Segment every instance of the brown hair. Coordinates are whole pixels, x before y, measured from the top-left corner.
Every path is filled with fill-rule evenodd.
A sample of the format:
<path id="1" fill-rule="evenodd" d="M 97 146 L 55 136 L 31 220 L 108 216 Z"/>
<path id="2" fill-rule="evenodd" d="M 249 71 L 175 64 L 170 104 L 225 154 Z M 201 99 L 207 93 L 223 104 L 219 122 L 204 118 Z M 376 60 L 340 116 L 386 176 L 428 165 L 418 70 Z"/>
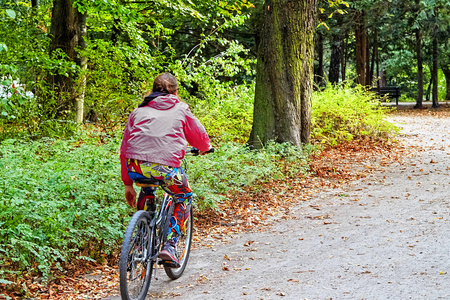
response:
<path id="1" fill-rule="evenodd" d="M 169 73 L 162 73 L 156 77 L 153 83 L 153 88 L 152 92 L 162 92 L 166 93 L 171 94 L 175 93 L 178 89 L 178 83 L 176 77 Z"/>

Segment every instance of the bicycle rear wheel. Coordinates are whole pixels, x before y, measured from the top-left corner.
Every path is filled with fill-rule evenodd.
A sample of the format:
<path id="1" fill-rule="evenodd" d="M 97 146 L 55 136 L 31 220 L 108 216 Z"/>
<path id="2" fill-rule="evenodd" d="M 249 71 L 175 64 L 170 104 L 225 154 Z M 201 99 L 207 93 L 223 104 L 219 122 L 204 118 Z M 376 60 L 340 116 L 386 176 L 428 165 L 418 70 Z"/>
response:
<path id="1" fill-rule="evenodd" d="M 177 252 L 180 263 L 180 267 L 176 268 L 164 267 L 164 269 L 168 277 L 172 279 L 177 279 L 181 276 L 185 269 L 189 258 L 190 250 L 192 241 L 193 227 L 193 214 L 192 205 L 188 205 L 186 212 L 185 213 L 189 215 L 186 219 L 177 242 Z"/>
<path id="2" fill-rule="evenodd" d="M 150 216 L 147 211 L 140 210 L 135 213 L 130 221 L 123 239 L 122 248 L 119 262 L 120 286 L 121 298 L 124 300 L 141 300 L 145 299 L 149 288 L 154 262 L 148 260 L 152 251 L 152 247 L 154 240 L 153 230 L 149 227 Z"/>

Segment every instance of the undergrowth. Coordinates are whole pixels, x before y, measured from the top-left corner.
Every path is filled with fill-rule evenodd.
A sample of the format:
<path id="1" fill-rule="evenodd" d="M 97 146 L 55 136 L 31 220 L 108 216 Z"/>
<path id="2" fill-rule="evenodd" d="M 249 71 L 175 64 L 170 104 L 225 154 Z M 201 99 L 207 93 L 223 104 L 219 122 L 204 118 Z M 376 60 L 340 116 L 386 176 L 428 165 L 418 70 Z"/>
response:
<path id="1" fill-rule="evenodd" d="M 0 278 L 12 270 L 20 272 L 29 268 L 36 268 L 46 277 L 49 273 L 50 268 L 54 263 L 61 262 L 79 255 L 84 250 L 88 250 L 82 258 L 89 259 L 98 258 L 100 253 L 107 253 L 113 250 L 122 234 L 124 229 L 122 225 L 128 209 L 122 199 L 122 185 L 117 176 L 117 158 L 114 154 L 117 148 L 115 144 L 106 144 L 99 146 L 95 143 L 48 139 L 26 142 L 11 139 L 2 142 L 0 146 L 0 169 L 0 192 L 1 196 L 0 207 L 0 260 L 2 264 Z"/>
<path id="2" fill-rule="evenodd" d="M 388 139 L 398 128 L 384 119 L 389 109 L 382 106 L 374 93 L 369 92 L 361 86 L 351 87 L 350 83 L 347 85 L 334 85 L 328 84 L 326 88 L 320 92 L 314 92 L 312 106 L 312 142 L 330 146 L 337 145 L 337 144 L 367 137 L 371 140 L 383 141 Z"/>
<path id="3" fill-rule="evenodd" d="M 212 88 L 210 93 L 201 98 L 191 97 L 187 99 L 192 108 L 194 113 L 205 127 L 208 131 L 209 136 L 212 138 L 213 142 L 226 142 L 233 141 L 242 143 L 246 142 L 250 133 L 253 119 L 254 84 L 248 85 L 231 86 L 223 85 L 217 85 Z"/>

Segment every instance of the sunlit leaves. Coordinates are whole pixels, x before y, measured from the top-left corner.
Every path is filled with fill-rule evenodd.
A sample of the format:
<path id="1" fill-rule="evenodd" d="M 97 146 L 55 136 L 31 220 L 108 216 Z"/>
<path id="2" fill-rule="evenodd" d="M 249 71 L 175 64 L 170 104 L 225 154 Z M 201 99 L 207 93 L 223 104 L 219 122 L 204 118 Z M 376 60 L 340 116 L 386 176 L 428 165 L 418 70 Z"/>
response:
<path id="1" fill-rule="evenodd" d="M 14 10 L 10 9 L 6 9 L 6 13 L 11 19 L 15 19 L 16 18 L 16 14 Z"/>
<path id="2" fill-rule="evenodd" d="M 318 11 L 322 14 L 325 15 L 324 17 L 328 16 L 327 19 L 332 19 L 335 13 L 342 15 L 347 13 L 346 7 L 347 8 L 349 8 L 349 3 L 345 1 L 341 0 L 337 0 L 333 1 L 332 0 L 328 0 L 327 4 L 329 4 L 325 7 L 318 7 Z M 330 30 L 329 24 L 325 21 L 319 15 L 317 28 L 321 27 L 322 26 L 326 28 L 328 30 Z M 323 3 L 319 3 L 320 6 Z M 345 8 L 342 7 L 345 6 Z"/>
<path id="3" fill-rule="evenodd" d="M 364 137 L 369 136 L 373 139 L 385 139 L 396 130 L 394 126 L 383 119 L 386 111 L 379 103 L 373 94 L 368 93 L 361 87 L 354 88 L 349 85 L 339 86 L 333 86 L 329 85 L 324 91 L 313 93 L 312 118 L 312 139 L 318 142 L 328 145 L 334 145 L 343 142 Z"/>

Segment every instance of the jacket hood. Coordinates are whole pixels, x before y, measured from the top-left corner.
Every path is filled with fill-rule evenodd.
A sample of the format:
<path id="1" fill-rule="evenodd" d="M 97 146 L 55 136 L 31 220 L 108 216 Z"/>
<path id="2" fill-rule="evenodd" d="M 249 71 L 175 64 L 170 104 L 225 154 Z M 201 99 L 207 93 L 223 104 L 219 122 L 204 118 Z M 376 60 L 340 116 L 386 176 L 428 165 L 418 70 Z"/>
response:
<path id="1" fill-rule="evenodd" d="M 144 98 L 144 101 L 137 107 L 143 107 L 147 106 L 160 110 L 166 110 L 172 108 L 176 103 L 180 102 L 180 101 L 176 95 L 157 92 L 155 92 Z"/>

